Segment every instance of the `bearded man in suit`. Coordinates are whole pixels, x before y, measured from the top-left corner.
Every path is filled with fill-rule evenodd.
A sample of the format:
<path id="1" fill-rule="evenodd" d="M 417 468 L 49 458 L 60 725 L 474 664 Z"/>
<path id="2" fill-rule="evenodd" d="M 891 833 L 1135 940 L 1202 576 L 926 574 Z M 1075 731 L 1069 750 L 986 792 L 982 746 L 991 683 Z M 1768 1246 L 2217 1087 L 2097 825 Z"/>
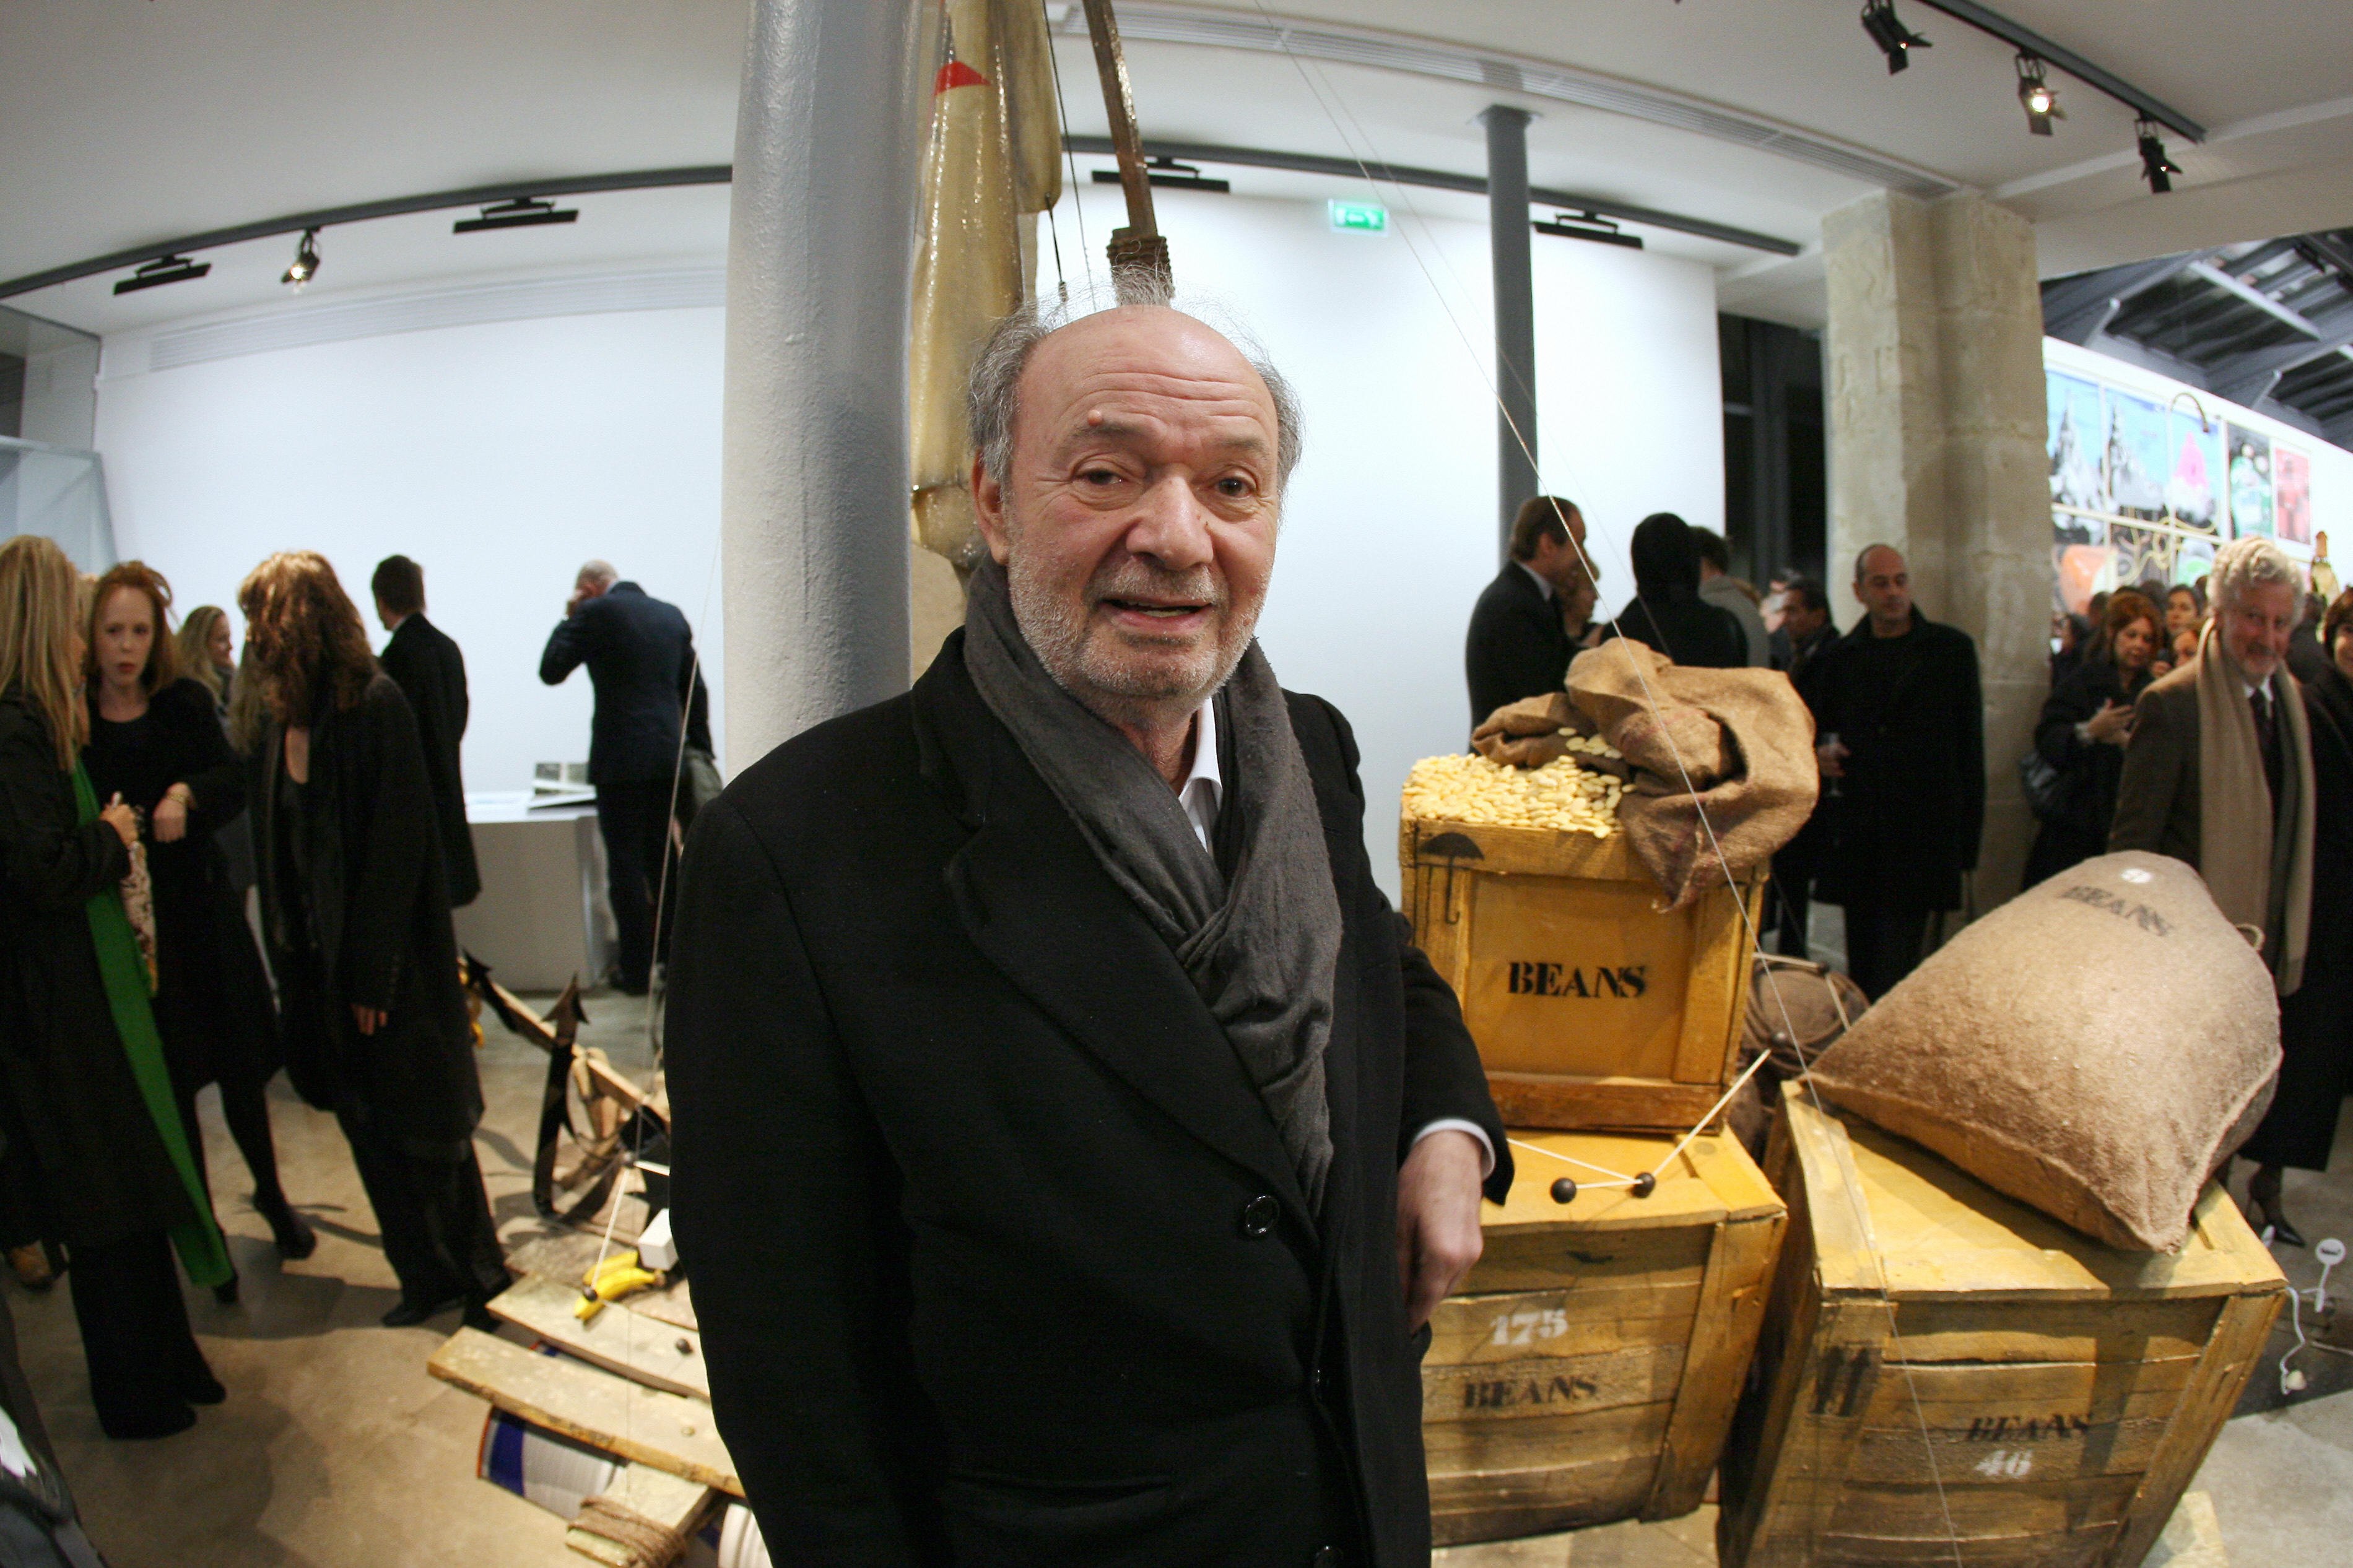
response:
<path id="1" fill-rule="evenodd" d="M 755 763 L 698 817 L 686 858 L 668 1029 L 677 1234 L 693 1275 L 717 1419 L 778 1561 L 822 1564 L 1419 1566 L 1430 1550 L 1418 1366 L 1430 1311 L 1477 1258 L 1481 1192 L 1501 1198 L 1512 1176 L 1504 1137 L 1458 1007 L 1372 879 L 1351 731 L 1328 703 L 1282 690 L 1251 635 L 1273 566 L 1282 488 L 1298 453 L 1298 414 L 1281 379 L 1202 322 L 1161 305 L 1124 305 L 1054 329 L 1026 312 L 997 328 L 973 374 L 974 496 L 985 541 L 965 624 L 908 695 L 815 728 Z"/>

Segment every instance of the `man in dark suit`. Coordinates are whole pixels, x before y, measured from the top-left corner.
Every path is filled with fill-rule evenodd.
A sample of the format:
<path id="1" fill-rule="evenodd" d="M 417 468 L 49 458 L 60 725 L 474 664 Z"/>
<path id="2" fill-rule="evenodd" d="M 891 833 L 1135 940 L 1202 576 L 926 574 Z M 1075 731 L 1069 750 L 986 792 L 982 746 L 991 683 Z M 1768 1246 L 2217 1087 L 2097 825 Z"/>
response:
<path id="1" fill-rule="evenodd" d="M 1814 813 L 1789 843 L 1773 856 L 1769 888 L 1772 921 L 1778 931 L 1775 950 L 1786 957 L 1810 958 L 1809 923 L 1811 883 L 1829 835 L 1828 806 L 1819 801 Z M 1807 699 L 1822 654 L 1839 640 L 1827 597 L 1820 584 L 1793 574 L 1781 582 L 1782 623 L 1773 636 L 1782 651 L 1776 652 L 1777 667 L 1786 673 L 1801 699 Z"/>
<path id="2" fill-rule="evenodd" d="M 1027 311 L 999 326 L 975 370 L 975 503 L 986 542 L 965 620 L 910 694 L 814 728 L 750 768 L 698 816 L 688 850 L 668 1031 L 677 1236 L 693 1273 L 716 1415 L 773 1553 L 796 1564 L 1406 1568 L 1430 1552 L 1418 1361 L 1429 1313 L 1477 1258 L 1480 1195 L 1508 1190 L 1508 1152 L 1457 1005 L 1377 888 L 1361 840 L 1363 797 L 1349 727 L 1326 702 L 1282 691 L 1251 637 L 1272 563 L 1279 499 L 1296 454 L 1296 412 L 1282 384 L 1200 322 L 1161 307 L 1128 306 L 1049 332 Z"/>
<path id="3" fill-rule="evenodd" d="M 1476 602 L 1466 638 L 1465 661 L 1473 729 L 1507 702 L 1561 690 L 1572 651 L 1557 598 L 1581 569 L 1585 524 L 1577 506 L 1558 497 L 1537 496 L 1524 503 L 1515 517 L 1504 564 Z"/>
<path id="4" fill-rule="evenodd" d="M 463 655 L 455 641 L 427 620 L 422 566 L 397 553 L 379 563 L 371 583 L 379 620 L 391 636 L 378 658 L 383 669 L 401 689 L 416 716 L 423 748 L 452 908 L 468 905 L 480 893 L 480 882 L 465 808 L 460 745 L 469 721 L 470 704 Z"/>
<path id="5" fill-rule="evenodd" d="M 1872 545 L 1858 555 L 1853 593 L 1868 613 L 1822 655 L 1803 689 L 1816 719 L 1818 756 L 1829 795 L 1831 840 L 1818 870 L 1813 898 L 1844 907 L 1849 973 L 1874 1002 L 1910 973 L 1921 960 L 1929 913 L 1960 908 L 1963 877 L 1978 864 L 1985 803 L 1983 709 L 1976 648 L 1967 633 L 1920 616 L 1911 598 L 1906 563 L 1890 545 Z"/>
<path id="6" fill-rule="evenodd" d="M 646 994 L 656 959 L 666 959 L 670 921 L 657 923 L 684 725 L 686 742 L 710 751 L 707 701 L 686 618 L 675 606 L 649 596 L 635 582 L 620 581 L 611 564 L 593 560 L 581 566 L 564 619 L 552 632 L 539 672 L 544 684 L 558 685 L 585 662 L 596 692 L 588 770 L 607 863 L 608 893 L 617 931 L 618 954 L 611 983 L 626 994 Z"/>

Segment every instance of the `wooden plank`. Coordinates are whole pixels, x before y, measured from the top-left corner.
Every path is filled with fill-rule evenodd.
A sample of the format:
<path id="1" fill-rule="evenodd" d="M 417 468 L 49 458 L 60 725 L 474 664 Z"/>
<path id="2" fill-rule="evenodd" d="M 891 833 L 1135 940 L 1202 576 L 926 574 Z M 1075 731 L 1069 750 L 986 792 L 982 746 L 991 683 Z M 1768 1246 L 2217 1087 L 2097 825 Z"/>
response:
<path id="1" fill-rule="evenodd" d="M 1761 921 L 1766 868 L 1762 867 L 1738 888 L 1714 888 L 1702 894 L 1692 920 L 1695 945 L 1685 998 L 1683 1026 L 1672 1077 L 1680 1083 L 1704 1085 L 1719 1094 L 1738 1072 L 1738 1048 L 1746 1021 L 1746 1004 L 1753 975 L 1753 931 Z"/>
<path id="2" fill-rule="evenodd" d="M 1492 1071 L 1487 1076 L 1499 1115 L 1508 1125 L 1582 1130 L 1647 1130 L 1682 1131 L 1699 1122 L 1721 1094 L 1720 1088 L 1682 1086 L 1665 1080 Z"/>
<path id="3" fill-rule="evenodd" d="M 1828 1535 L 1961 1542 L 1965 1548 L 2020 1537 L 2063 1538 L 2085 1530 L 2113 1531 L 2128 1513 L 2137 1485 L 2137 1476 L 2123 1475 L 2089 1479 L 2029 1479 L 1989 1485 L 1974 1475 L 1939 1489 L 1925 1485 L 1857 1485 L 1844 1488 Z"/>
<path id="4" fill-rule="evenodd" d="M 1511 874 L 1626 881 L 1640 880 L 1651 886 L 1653 900 L 1662 899 L 1655 883 L 1638 862 L 1622 833 L 1601 837 L 1585 832 L 1408 818 L 1401 825 L 1401 835 L 1410 835 L 1409 864 L 1443 870 L 1454 857 L 1430 851 L 1428 847 L 1435 837 L 1465 837 L 1478 849 L 1478 858 L 1455 860 L 1459 869 L 1475 868 L 1488 874 Z"/>
<path id="5" fill-rule="evenodd" d="M 719 1436 L 708 1405 L 631 1383 L 583 1363 L 536 1353 L 480 1331 L 461 1329 L 427 1363 L 431 1374 L 485 1399 L 501 1410 L 620 1458 L 656 1468 L 742 1497 L 742 1484 Z"/>
<path id="6" fill-rule="evenodd" d="M 714 1489 L 649 1466 L 634 1463 L 625 1466 L 602 1495 L 588 1500 L 566 1531 L 565 1545 L 582 1556 L 614 1568 L 665 1568 L 683 1554 L 691 1536 L 719 1495 Z"/>
<path id="7" fill-rule="evenodd" d="M 1715 1234 L 1703 1296 L 1654 1484 L 1641 1517 L 1654 1521 L 1679 1517 L 1698 1509 L 1725 1443 L 1762 1324 L 1786 1219 L 1778 1215 L 1763 1218 L 1725 1223 Z"/>
<path id="8" fill-rule="evenodd" d="M 2118 1563 L 2138 1563 L 2156 1541 L 2220 1433 L 2264 1352 L 2273 1325 L 2284 1302 L 2284 1280 L 2277 1287 L 2263 1279 L 2256 1289 L 2228 1302 L 2205 1349 L 2193 1385 L 2176 1415 L 2171 1431 L 2144 1476 L 2132 1514 L 2122 1533 L 2116 1558 Z"/>
<path id="9" fill-rule="evenodd" d="M 1422 1418 L 1425 1424 L 1536 1420 L 1573 1411 L 1589 1411 L 1671 1401 L 1683 1367 L 1684 1346 L 1672 1344 L 1642 1346 L 1576 1357 L 1526 1361 L 1488 1365 L 1423 1368 Z"/>
<path id="10" fill-rule="evenodd" d="M 2021 1312 L 2017 1302 L 1998 1300 L 1904 1302 L 1897 1307 L 1898 1339 L 1890 1358 L 1917 1363 L 2195 1361 L 2201 1355 L 2227 1297 L 2126 1301 L 2037 1303 L 2031 1313 Z"/>
<path id="11" fill-rule="evenodd" d="M 1490 1473 L 1517 1472 L 1637 1455 L 1654 1456 L 1672 1414 L 1672 1405 L 1663 1403 L 1515 1420 L 1437 1423 L 1423 1427 L 1423 1446 L 1432 1484 L 1441 1478 L 1463 1478 Z"/>
<path id="12" fill-rule="evenodd" d="M 2110 1568 L 2116 1536 L 2114 1525 L 2058 1536 L 2021 1536 L 1969 1540 L 1961 1544 L 1960 1562 L 1966 1568 Z M 1804 1563 L 1834 1568 L 1955 1568 L 1955 1547 L 1946 1540 L 1835 1536 L 1824 1538 Z"/>
<path id="13" fill-rule="evenodd" d="M 527 1277 L 488 1303 L 491 1312 L 571 1354 L 650 1386 L 708 1402 L 710 1390 L 699 1332 L 637 1315 L 624 1302 L 608 1305 L 585 1324 L 574 1315 L 581 1292 L 542 1278 Z"/>
<path id="14" fill-rule="evenodd" d="M 1431 1316 L 1432 1339 L 1422 1362 L 1423 1369 L 1513 1363 L 1534 1358 L 1569 1358 L 1641 1346 L 1682 1345 L 1688 1341 L 1702 1291 L 1699 1283 L 1666 1287 L 1586 1288 L 1455 1297 L 1440 1302 Z"/>
<path id="15" fill-rule="evenodd" d="M 1999 1442 L 2011 1431 L 2026 1433 L 2049 1423 L 2094 1425 L 2120 1418 L 2167 1418 L 2191 1384 L 2200 1364 L 2196 1358 L 2169 1358 L 2148 1362 L 1953 1363 L 1891 1361 L 1865 1418 L 1873 1425 L 1914 1426 L 1915 1415 L 1935 1427 L 1958 1426 L 1983 1433 L 1985 1441 Z"/>
<path id="16" fill-rule="evenodd" d="M 1462 1488 L 1434 1478 L 1431 1485 L 1431 1521 L 1434 1544 L 1442 1546 L 1560 1531 L 1630 1517 L 1651 1489 L 1658 1458 L 1652 1452 L 1596 1459 L 1577 1464 L 1481 1476 L 1475 1487 Z"/>
<path id="17" fill-rule="evenodd" d="M 1930 1485 L 1937 1478 L 1949 1487 L 1964 1481 L 2141 1475 L 2153 1463 L 2169 1425 L 2165 1417 L 2131 1417 L 2077 1425 L 2063 1415 L 2060 1419 L 1997 1430 L 1990 1425 L 1942 1426 L 1931 1420 L 1925 1440 L 1918 1424 L 1867 1425 L 1834 1475 L 1824 1478 L 1835 1487 L 1878 1483 Z M 1901 1367 L 1890 1370 L 1887 1383 L 1900 1382 Z"/>

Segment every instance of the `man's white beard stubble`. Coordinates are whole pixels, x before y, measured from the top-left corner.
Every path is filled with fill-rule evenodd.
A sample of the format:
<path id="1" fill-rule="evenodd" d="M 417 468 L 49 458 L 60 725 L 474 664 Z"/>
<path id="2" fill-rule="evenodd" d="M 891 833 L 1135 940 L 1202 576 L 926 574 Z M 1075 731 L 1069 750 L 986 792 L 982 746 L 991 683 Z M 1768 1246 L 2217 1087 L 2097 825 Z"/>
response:
<path id="1" fill-rule="evenodd" d="M 1186 572 L 1170 572 L 1132 556 L 1098 573 L 1080 606 L 1067 605 L 1030 565 L 1015 535 L 1007 563 L 1009 601 L 1021 634 L 1054 681 L 1108 721 L 1187 715 L 1222 687 L 1250 646 L 1258 608 L 1236 614 L 1226 589 L 1206 565 Z M 1113 636 L 1092 637 L 1091 609 L 1104 598 L 1152 597 L 1208 604 L 1227 613 L 1219 639 L 1194 650 L 1173 669 L 1134 668 L 1122 661 Z"/>

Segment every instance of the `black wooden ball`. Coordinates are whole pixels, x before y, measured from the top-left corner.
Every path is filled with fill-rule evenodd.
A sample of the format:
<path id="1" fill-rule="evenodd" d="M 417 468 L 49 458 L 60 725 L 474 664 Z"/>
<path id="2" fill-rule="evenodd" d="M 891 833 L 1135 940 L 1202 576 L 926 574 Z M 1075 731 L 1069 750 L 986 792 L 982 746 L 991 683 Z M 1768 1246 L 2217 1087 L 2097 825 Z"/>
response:
<path id="1" fill-rule="evenodd" d="M 1577 1187 L 1573 1178 L 1563 1176 L 1555 1180 L 1550 1188 L 1550 1194 L 1556 1204 L 1566 1205 L 1572 1203 L 1577 1196 Z"/>
<path id="2" fill-rule="evenodd" d="M 1638 1198 L 1648 1197 L 1656 1188 L 1656 1176 L 1650 1173 L 1643 1173 L 1637 1175 L 1633 1182 L 1631 1190 L 1634 1196 Z"/>

